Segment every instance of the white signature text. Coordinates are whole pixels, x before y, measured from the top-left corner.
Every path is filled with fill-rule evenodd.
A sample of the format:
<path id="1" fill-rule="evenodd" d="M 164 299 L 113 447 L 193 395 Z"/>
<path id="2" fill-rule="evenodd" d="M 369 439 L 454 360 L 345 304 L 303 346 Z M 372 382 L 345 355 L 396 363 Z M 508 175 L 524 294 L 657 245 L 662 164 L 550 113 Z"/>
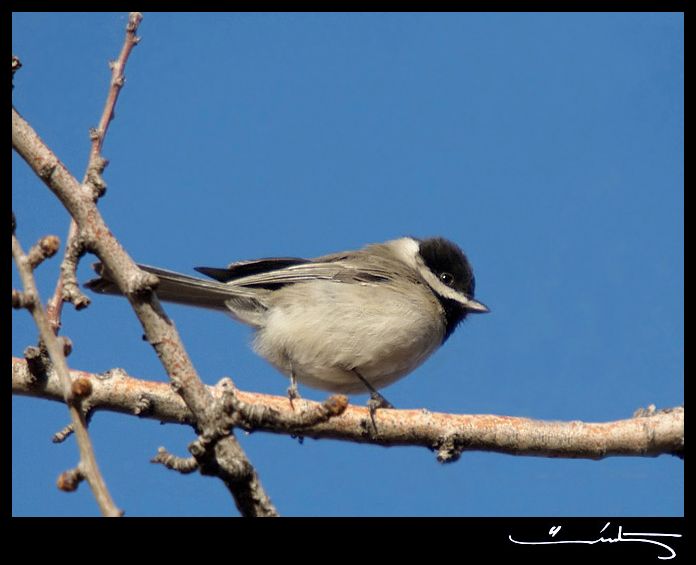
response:
<path id="1" fill-rule="evenodd" d="M 667 544 L 652 538 L 680 538 L 682 534 L 658 533 L 631 533 L 623 531 L 623 526 L 618 526 L 618 532 L 616 537 L 605 537 L 601 536 L 610 525 L 611 522 L 607 522 L 600 532 L 600 537 L 592 540 L 562 540 L 540 541 L 520 541 L 513 539 L 512 535 L 507 536 L 511 542 L 522 545 L 545 545 L 568 544 L 588 544 L 626 542 L 633 542 L 653 544 L 665 549 L 668 553 L 656 556 L 662 560 L 670 560 L 676 556 L 676 552 Z M 553 526 L 549 531 L 549 536 L 554 539 L 561 530 L 562 526 Z"/>

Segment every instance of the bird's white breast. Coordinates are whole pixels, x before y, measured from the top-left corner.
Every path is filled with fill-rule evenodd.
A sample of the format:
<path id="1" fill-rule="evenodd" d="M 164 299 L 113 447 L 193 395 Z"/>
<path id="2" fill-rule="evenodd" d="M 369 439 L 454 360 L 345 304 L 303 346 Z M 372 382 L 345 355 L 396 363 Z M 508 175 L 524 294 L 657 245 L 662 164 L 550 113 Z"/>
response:
<path id="1" fill-rule="evenodd" d="M 289 286 L 274 293 L 274 305 L 269 310 L 264 328 L 258 331 L 253 345 L 256 351 L 288 376 L 292 371 L 298 381 L 314 388 L 345 393 L 366 392 L 365 387 L 354 374 L 355 369 L 376 388 L 384 387 L 405 375 L 423 362 L 441 344 L 444 328 L 440 307 L 436 300 L 426 288 L 410 285 L 406 292 L 391 286 L 376 284 L 349 284 L 327 281 L 314 281 Z"/>

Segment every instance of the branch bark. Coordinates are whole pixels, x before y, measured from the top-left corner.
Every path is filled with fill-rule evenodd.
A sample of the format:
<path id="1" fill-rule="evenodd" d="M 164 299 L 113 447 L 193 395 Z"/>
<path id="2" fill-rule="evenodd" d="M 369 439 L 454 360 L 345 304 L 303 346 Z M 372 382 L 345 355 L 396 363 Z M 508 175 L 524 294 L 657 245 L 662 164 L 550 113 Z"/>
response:
<path id="1" fill-rule="evenodd" d="M 332 439 L 385 446 L 421 446 L 436 451 L 438 459 L 443 462 L 455 461 L 464 451 L 489 451 L 514 455 L 599 459 L 611 456 L 652 456 L 671 454 L 683 457 L 684 443 L 684 407 L 678 407 L 655 411 L 646 411 L 628 419 L 599 423 L 544 421 L 525 418 L 491 415 L 460 415 L 430 412 L 423 410 L 378 410 L 375 415 L 377 431 L 373 431 L 367 407 L 348 406 L 342 414 L 313 425 L 292 427 L 271 418 L 259 418 L 254 423 L 255 430 L 320 439 Z M 89 408 L 133 414 L 169 423 L 192 424 L 194 420 L 190 411 L 169 384 L 137 379 L 121 371 L 101 374 L 73 371 L 72 376 L 90 379 L 93 386 Z M 52 372 L 43 383 L 33 384 L 24 359 L 13 358 L 12 367 L 12 393 L 58 401 L 62 401 L 59 382 Z M 239 399 L 248 404 L 269 409 L 289 418 L 297 418 L 296 410 L 315 410 L 323 404 L 302 399 L 294 401 L 295 410 L 290 406 L 289 398 L 237 391 Z M 212 398 L 219 399 L 223 394 L 223 386 L 207 387 Z M 147 398 L 149 409 L 145 414 L 137 411 Z"/>

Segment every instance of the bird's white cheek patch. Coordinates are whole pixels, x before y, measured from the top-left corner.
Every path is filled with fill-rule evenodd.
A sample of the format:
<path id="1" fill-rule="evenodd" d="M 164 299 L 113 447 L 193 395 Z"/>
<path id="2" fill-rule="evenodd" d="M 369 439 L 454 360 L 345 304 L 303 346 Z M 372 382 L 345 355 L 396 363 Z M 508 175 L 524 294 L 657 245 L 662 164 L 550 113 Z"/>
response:
<path id="1" fill-rule="evenodd" d="M 418 264 L 416 258 L 419 251 L 419 245 L 417 241 L 410 237 L 406 237 L 391 241 L 391 243 L 395 253 L 401 261 L 414 269 L 418 269 Z"/>

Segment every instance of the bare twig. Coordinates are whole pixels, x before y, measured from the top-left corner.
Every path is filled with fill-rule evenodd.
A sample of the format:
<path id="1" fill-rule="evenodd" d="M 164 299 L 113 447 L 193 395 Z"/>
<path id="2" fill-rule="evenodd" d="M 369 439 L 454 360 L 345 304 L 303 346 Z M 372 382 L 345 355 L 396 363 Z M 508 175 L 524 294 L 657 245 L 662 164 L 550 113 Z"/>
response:
<path id="1" fill-rule="evenodd" d="M 12 253 L 24 287 L 24 295 L 31 297 L 29 309 L 39 330 L 42 341 L 50 357 L 51 365 L 59 380 L 62 400 L 68 405 L 80 452 L 80 462 L 79 466 L 82 474 L 89 484 L 103 515 L 108 516 L 120 516 L 121 514 L 111 497 L 98 467 L 91 442 L 83 416 L 79 406 L 81 400 L 75 397 L 69 372 L 63 351 L 63 343 L 56 337 L 49 324 L 40 300 L 33 275 L 30 260 L 24 253 L 14 233 L 12 239 Z"/>
<path id="2" fill-rule="evenodd" d="M 44 237 L 36 244 L 31 248 L 27 255 L 28 264 L 32 271 L 46 259 L 55 255 L 59 248 L 60 243 L 58 237 L 51 235 Z"/>
<path id="3" fill-rule="evenodd" d="M 462 415 L 427 412 L 423 410 L 378 410 L 375 416 L 378 426 L 378 434 L 371 433 L 368 408 L 349 406 L 341 414 L 309 426 L 290 426 L 286 423 L 297 417 L 286 396 L 272 396 L 235 390 L 234 395 L 244 404 L 246 413 L 281 415 L 281 420 L 264 417 L 254 419 L 254 429 L 289 435 L 300 435 L 317 439 L 334 439 L 387 446 L 422 446 L 436 451 L 439 461 L 453 461 L 464 451 L 491 451 L 508 454 L 574 458 L 600 459 L 611 456 L 654 456 L 663 454 L 684 455 L 684 407 L 656 410 L 652 415 L 601 423 L 569 422 L 553 422 L 493 415 Z M 110 378 L 74 370 L 73 378 L 80 376 L 92 380 L 91 408 L 133 414 L 141 396 L 146 395 L 151 401 L 151 410 L 145 417 L 160 421 L 193 425 L 194 419 L 186 406 L 168 384 L 136 379 L 123 373 Z M 51 372 L 41 387 L 33 384 L 24 359 L 13 358 L 12 369 L 13 393 L 56 400 L 61 399 L 57 378 Z M 325 404 L 302 399 L 294 401 L 301 411 L 321 410 Z M 212 398 L 221 399 L 226 394 L 225 385 L 208 388 Z"/>
<path id="4" fill-rule="evenodd" d="M 74 219 L 71 219 L 66 244 L 64 256 L 60 266 L 60 272 L 53 295 L 47 304 L 47 313 L 54 332 L 58 333 L 61 323 L 62 304 L 66 302 L 72 303 L 78 311 L 90 305 L 90 300 L 80 289 L 76 273 L 79 260 L 84 254 L 85 250 Z"/>
<path id="5" fill-rule="evenodd" d="M 129 15 L 124 44 L 116 61 L 110 62 L 111 74 L 110 86 L 104 108 L 98 126 L 90 131 L 91 145 L 89 160 L 82 184 L 89 187 L 96 197 L 100 196 L 104 193 L 106 186 L 101 175 L 107 163 L 100 155 L 109 125 L 114 117 L 114 108 L 121 90 L 125 82 L 125 68 L 132 49 L 139 41 L 136 32 L 142 17 L 142 13 L 134 12 Z M 74 219 L 71 220 L 66 243 L 66 248 L 54 294 L 48 303 L 47 311 L 54 331 L 59 331 L 62 306 L 63 302 L 70 302 L 79 310 L 89 305 L 90 300 L 80 289 L 76 275 L 77 265 L 85 250 L 83 242 Z"/>
<path id="6" fill-rule="evenodd" d="M 72 435 L 74 431 L 74 427 L 72 423 L 70 423 L 60 430 L 53 435 L 52 440 L 53 443 L 61 443 L 65 441 L 68 437 Z"/>
<path id="7" fill-rule="evenodd" d="M 57 478 L 57 487 L 64 492 L 72 492 L 77 490 L 80 482 L 86 478 L 82 469 L 79 466 L 64 472 Z"/>
<path id="8" fill-rule="evenodd" d="M 106 163 L 98 154 L 106 127 L 113 114 L 109 113 L 106 119 L 93 133 L 93 150 L 98 156 L 90 159 L 86 183 L 81 185 L 43 142 L 34 130 L 13 107 L 12 112 L 12 131 L 13 147 L 18 153 L 61 201 L 76 223 L 84 248 L 95 253 L 110 272 L 115 283 L 130 302 L 143 327 L 148 342 L 152 345 L 176 388 L 196 420 L 196 427 L 202 437 L 214 437 L 218 426 L 212 398 L 196 372 L 172 321 L 168 319 L 152 290 L 158 282 L 156 277 L 139 270 L 108 228 L 95 204 L 95 197 L 104 185 L 100 175 Z M 237 507 L 243 515 L 274 516 L 277 512 L 261 485 L 258 477 L 234 435 L 229 435 L 210 445 L 210 449 L 198 453 L 202 473 L 219 475 L 233 496 Z M 141 15 L 131 14 L 127 34 L 135 34 Z M 122 84 L 122 67 L 114 75 L 116 83 Z M 128 53 L 137 40 L 133 40 L 128 48 Z M 115 97 L 118 93 L 118 89 L 112 89 Z"/>
<path id="9" fill-rule="evenodd" d="M 130 54 L 133 48 L 139 43 L 140 39 L 136 34 L 139 25 L 142 19 L 142 14 L 138 12 L 131 12 L 129 16 L 124 43 L 118 58 L 114 61 L 110 63 L 112 74 L 111 83 L 104 110 L 95 133 L 92 137 L 92 147 L 90 155 L 90 165 L 95 166 L 99 158 L 104 139 L 110 123 L 114 116 L 114 108 L 121 90 L 125 82 L 125 67 Z"/>
<path id="10" fill-rule="evenodd" d="M 151 460 L 152 463 L 158 463 L 163 465 L 169 469 L 178 471 L 183 474 L 188 474 L 199 469 L 198 461 L 194 457 L 182 458 L 169 453 L 165 448 L 160 447 L 156 455 Z"/>

